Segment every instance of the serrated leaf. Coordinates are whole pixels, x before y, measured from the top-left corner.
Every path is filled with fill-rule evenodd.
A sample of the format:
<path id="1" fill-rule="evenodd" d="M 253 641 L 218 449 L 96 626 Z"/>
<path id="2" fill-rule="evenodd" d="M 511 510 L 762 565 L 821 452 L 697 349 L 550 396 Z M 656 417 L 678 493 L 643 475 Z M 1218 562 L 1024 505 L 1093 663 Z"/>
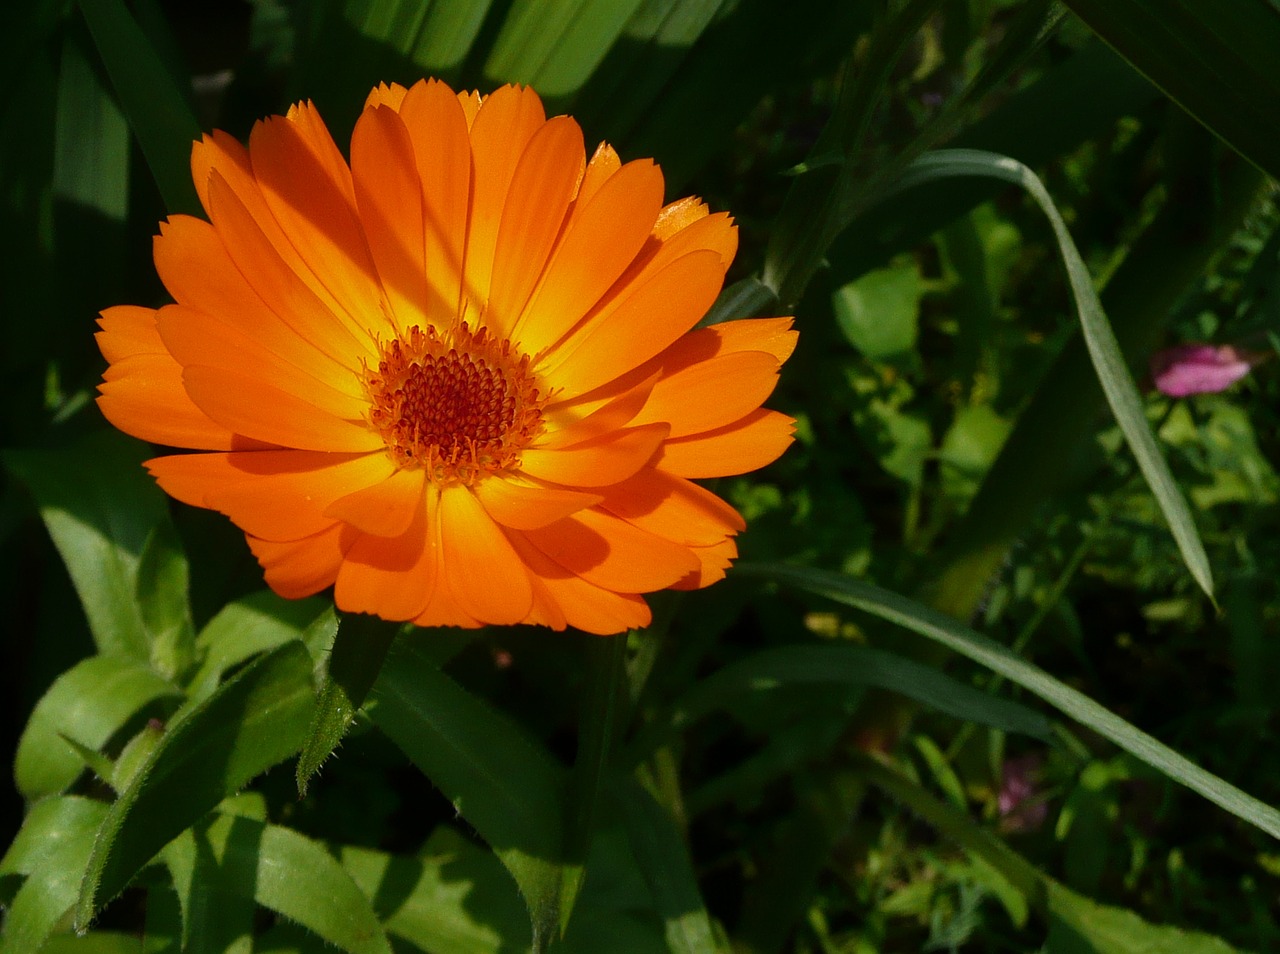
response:
<path id="1" fill-rule="evenodd" d="M 738 564 L 735 572 L 765 576 L 878 616 L 937 642 L 1007 678 L 1108 739 L 1143 762 L 1274 837 L 1280 838 L 1280 812 L 1199 766 L 1089 698 L 1003 646 L 931 608 L 893 592 L 839 574 L 817 569 L 773 564 Z"/>
<path id="2" fill-rule="evenodd" d="M 207 699 L 178 713 L 162 741 L 135 779 L 111 807 L 99 834 L 76 908 L 76 924 L 83 929 L 104 905 L 122 891 L 133 876 L 168 842 L 257 775 L 300 750 L 314 709 L 310 657 L 301 643 L 291 642 L 252 662 Z"/>
<path id="3" fill-rule="evenodd" d="M 287 600 L 266 589 L 228 604 L 201 630 L 196 641 L 196 650 L 200 663 L 198 671 L 192 676 L 188 692 L 193 699 L 203 698 L 212 692 L 225 672 L 256 655 L 298 639 L 315 626 L 314 636 L 319 643 L 326 644 L 338 624 L 331 603 L 321 599 Z"/>
<path id="4" fill-rule="evenodd" d="M 81 662 L 58 678 L 38 703 L 19 742 L 15 762 L 15 777 L 19 791 L 30 801 L 64 790 L 84 770 L 81 758 L 63 740 L 64 736 L 97 752 L 128 723 L 148 709 L 157 709 L 164 701 L 180 699 L 181 692 L 142 663 L 115 656 L 94 656 Z"/>
<path id="5" fill-rule="evenodd" d="M 332 644 L 312 726 L 298 761 L 295 776 L 300 798 L 305 796 L 309 780 L 341 742 L 377 677 L 393 641 L 400 630 L 400 626 L 369 615 L 351 614 L 340 622 Z"/>
<path id="6" fill-rule="evenodd" d="M 146 445 L 113 431 L 102 431 L 78 443 L 55 450 L 3 452 L 3 459 L 8 468 L 28 486 L 77 590 L 97 646 L 102 653 L 128 656 L 145 661 L 151 659 L 152 645 L 143 612 L 137 601 L 139 567 L 144 549 L 156 527 L 169 521 L 166 498 L 141 470 L 141 462 L 151 454 Z"/>
<path id="7" fill-rule="evenodd" d="M 79 884 L 92 850 L 97 829 L 106 813 L 106 806 L 83 799 L 59 799 L 57 805 L 29 818 L 24 828 L 27 832 L 25 845 L 16 855 L 12 848 L 2 867 L 8 872 L 26 868 L 26 879 L 7 907 L 3 935 L 0 939 L 0 954 L 29 954 L 40 950 L 46 939 L 74 905 Z M 38 846 L 32 844 L 37 838 L 47 842 Z"/>
<path id="8" fill-rule="evenodd" d="M 424 650 L 407 645 L 389 656 L 373 692 L 376 703 L 370 717 L 441 791 L 493 849 L 514 878 L 529 907 L 536 950 L 556 933 L 562 870 L 564 769 L 543 749 L 534 743 L 507 717 L 461 687 L 441 671 Z"/>
<path id="9" fill-rule="evenodd" d="M 237 815 L 221 815 L 186 832 L 163 850 L 186 914 L 184 932 L 189 938 L 203 930 L 193 919 L 222 918 L 218 900 L 251 902 L 268 909 L 303 926 L 328 943 L 352 954 L 391 954 L 390 944 L 369 900 L 335 858 L 323 846 L 290 829 Z"/>

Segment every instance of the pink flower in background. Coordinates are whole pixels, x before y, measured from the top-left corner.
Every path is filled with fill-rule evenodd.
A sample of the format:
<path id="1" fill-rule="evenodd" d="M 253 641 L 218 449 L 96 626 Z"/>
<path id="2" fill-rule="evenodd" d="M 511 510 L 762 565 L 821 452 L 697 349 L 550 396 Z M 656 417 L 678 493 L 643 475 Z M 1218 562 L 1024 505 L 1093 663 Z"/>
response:
<path id="1" fill-rule="evenodd" d="M 1039 829 L 1047 818 L 1048 806 L 1040 790 L 1039 783 L 1043 760 L 1041 756 L 1035 753 L 1006 760 L 1002 768 L 1001 788 L 998 794 L 998 806 L 1001 829 L 1007 832 L 1030 832 Z"/>
<path id="2" fill-rule="evenodd" d="M 1230 345 L 1219 346 L 1200 343 L 1174 346 L 1157 352 L 1151 359 L 1150 370 L 1155 387 L 1162 393 L 1171 397 L 1183 397 L 1194 394 L 1221 392 L 1246 375 L 1257 361 L 1258 356 L 1244 352 Z"/>

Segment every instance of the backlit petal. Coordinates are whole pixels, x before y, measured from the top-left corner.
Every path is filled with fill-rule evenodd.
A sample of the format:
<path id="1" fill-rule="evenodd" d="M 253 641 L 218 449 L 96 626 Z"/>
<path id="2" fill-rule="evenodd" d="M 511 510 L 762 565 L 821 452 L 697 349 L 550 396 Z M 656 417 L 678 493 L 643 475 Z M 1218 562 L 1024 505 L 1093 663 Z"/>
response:
<path id="1" fill-rule="evenodd" d="M 650 461 L 666 436 L 669 428 L 664 424 L 655 424 L 642 427 L 625 429 L 566 448 L 545 450 L 531 447 L 522 453 L 522 469 L 531 476 L 567 486 L 588 487 L 606 486 L 627 479 Z"/>
<path id="2" fill-rule="evenodd" d="M 711 430 L 734 423 L 759 407 L 772 392 L 777 381 L 778 361 L 773 355 L 762 352 L 737 352 L 718 356 L 665 376 L 655 385 L 648 401 L 633 421 L 635 425 L 665 421 L 671 424 L 670 439 Z"/>
<path id="3" fill-rule="evenodd" d="M 580 512 L 541 529 L 524 532 L 525 538 L 556 563 L 594 585 L 619 593 L 643 593 L 665 588 L 697 568 L 698 563 L 686 547 L 653 535 L 609 514 L 595 509 Z"/>
<path id="4" fill-rule="evenodd" d="M 325 509 L 325 515 L 343 521 L 366 533 L 387 537 L 399 536 L 407 532 L 414 518 L 424 506 L 425 471 L 418 469 L 402 469 L 381 480 L 336 500 Z M 390 459 L 384 454 L 378 454 L 382 459 L 390 467 Z"/>
<path id="5" fill-rule="evenodd" d="M 477 482 L 472 491 L 490 516 L 502 526 L 517 529 L 536 529 L 598 503 L 604 498 L 599 495 L 545 485 L 518 474 L 491 477 Z"/>
<path id="6" fill-rule="evenodd" d="M 313 595 L 333 584 L 343 557 L 343 529 L 337 524 L 313 536 L 284 542 L 265 541 L 251 536 L 246 537 L 250 549 L 263 568 L 266 582 L 280 596 L 291 599 L 298 599 Z"/>
<path id="7" fill-rule="evenodd" d="M 434 527 L 438 510 L 438 493 L 433 489 L 424 495 L 424 505 L 416 510 L 409 528 L 401 535 L 391 538 L 353 531 L 356 535 L 337 573 L 334 596 L 337 606 L 344 611 L 370 613 L 395 621 L 412 619 L 425 609 L 439 580 L 441 552 L 434 539 Z"/>
<path id="8" fill-rule="evenodd" d="M 495 624 L 513 624 L 522 621 L 529 612 L 533 598 L 528 569 L 516 553 L 505 533 L 499 528 L 467 487 L 455 484 L 442 489 L 440 507 L 440 529 L 444 577 L 457 604 L 466 613 L 483 622 Z"/>
<path id="9" fill-rule="evenodd" d="M 713 493 L 683 478 L 650 468 L 646 468 L 631 478 L 606 490 L 602 508 L 644 530 L 674 542 L 696 547 L 705 547 L 721 543 L 726 537 L 745 529 L 745 523 L 735 510 Z"/>
<path id="10" fill-rule="evenodd" d="M 742 474 L 762 467 L 777 459 L 793 441 L 794 420 L 780 413 L 761 408 L 734 424 L 708 432 L 665 442 L 655 465 L 666 472 L 690 478 L 706 478 Z"/>

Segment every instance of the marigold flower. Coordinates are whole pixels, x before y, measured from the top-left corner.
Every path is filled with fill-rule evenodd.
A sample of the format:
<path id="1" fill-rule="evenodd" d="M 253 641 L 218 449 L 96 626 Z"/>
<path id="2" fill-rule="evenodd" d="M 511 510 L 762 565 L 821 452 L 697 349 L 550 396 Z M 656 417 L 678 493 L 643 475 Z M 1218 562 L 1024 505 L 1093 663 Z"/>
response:
<path id="1" fill-rule="evenodd" d="M 644 592 L 705 586 L 723 577 L 744 521 L 728 504 L 690 479 L 745 473 L 776 459 L 791 441 L 792 419 L 762 407 L 796 341 L 789 318 L 741 320 L 690 331 L 717 296 L 737 244 L 731 219 L 691 197 L 663 205 L 663 177 L 649 159 L 623 163 L 606 143 L 586 162 L 581 129 L 570 117 L 548 118 L 533 91 L 508 85 L 483 98 L 424 81 L 374 89 L 353 132 L 349 166 L 309 102 L 256 124 L 247 147 L 218 131 L 193 146 L 193 178 L 209 221 L 179 214 L 163 222 L 153 250 L 158 273 L 176 303 L 156 309 L 122 305 L 102 312 L 98 342 L 109 364 L 97 403 L 116 427 L 151 442 L 203 452 L 157 457 L 146 464 L 163 489 L 182 502 L 223 512 L 244 531 L 272 589 L 285 597 L 309 596 L 332 585 L 338 608 L 429 626 L 532 623 L 609 634 L 650 622 Z"/>

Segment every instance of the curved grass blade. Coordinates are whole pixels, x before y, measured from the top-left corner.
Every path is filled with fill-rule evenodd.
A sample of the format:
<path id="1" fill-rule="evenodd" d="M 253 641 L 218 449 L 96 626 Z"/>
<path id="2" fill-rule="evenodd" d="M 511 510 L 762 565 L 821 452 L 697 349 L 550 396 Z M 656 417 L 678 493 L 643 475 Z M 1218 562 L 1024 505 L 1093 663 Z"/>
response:
<path id="1" fill-rule="evenodd" d="M 453 803 L 458 811 L 489 844 L 516 881 L 531 915 L 535 951 L 540 951 L 558 931 L 564 836 L 563 797 L 565 777 L 564 768 L 506 717 L 447 677 L 421 646 L 405 646 L 388 657 L 373 691 L 372 720 Z"/>
<path id="2" fill-rule="evenodd" d="M 1202 768 L 1080 692 L 1068 686 L 1005 647 L 925 605 L 886 590 L 830 571 L 776 564 L 738 564 L 737 572 L 776 580 L 878 616 L 935 641 L 1000 674 L 1048 702 L 1063 713 L 1089 727 L 1145 763 L 1272 836 L 1280 839 L 1280 812 Z"/>
<path id="3" fill-rule="evenodd" d="M 1025 165 L 1009 157 L 978 150 L 949 149 L 923 155 L 905 170 L 893 191 L 904 190 L 918 184 L 955 176 L 974 176 L 995 178 L 1020 186 L 1032 196 L 1051 223 L 1074 296 L 1083 337 L 1108 404 L 1169 526 L 1189 571 L 1210 599 L 1214 588 L 1211 568 L 1186 500 L 1175 483 L 1148 424 L 1139 392 L 1126 366 L 1118 342 L 1104 312 L 1087 269 L 1054 202 L 1037 176 Z"/>
<path id="4" fill-rule="evenodd" d="M 75 919 L 78 929 L 85 929 L 103 905 L 122 891 L 132 877 L 166 844 L 257 775 L 300 750 L 314 711 L 311 659 L 301 642 L 290 642 L 248 665 L 207 699 L 179 714 L 156 749 L 112 806 L 101 828 L 81 888 Z"/>

